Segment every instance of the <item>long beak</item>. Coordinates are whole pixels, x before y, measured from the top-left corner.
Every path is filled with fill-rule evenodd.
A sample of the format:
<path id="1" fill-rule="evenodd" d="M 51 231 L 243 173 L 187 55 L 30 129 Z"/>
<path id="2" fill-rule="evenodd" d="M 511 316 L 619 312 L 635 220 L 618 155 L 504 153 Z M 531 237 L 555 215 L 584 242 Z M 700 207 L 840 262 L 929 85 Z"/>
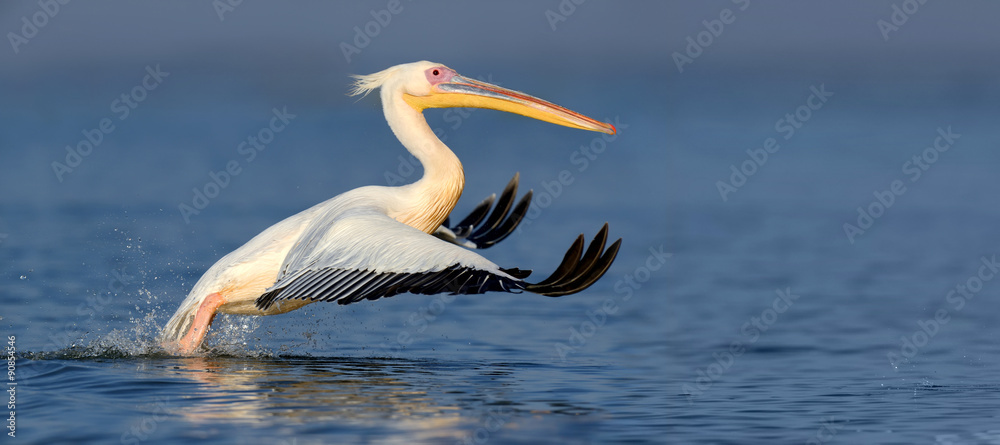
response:
<path id="1" fill-rule="evenodd" d="M 573 128 L 615 134 L 616 130 L 614 126 L 591 118 L 547 101 L 513 90 L 455 75 L 449 81 L 433 85 L 431 94 L 424 96 L 415 96 L 404 93 L 404 100 L 416 109 L 458 107 L 486 108 L 514 113 L 555 124 Z"/>

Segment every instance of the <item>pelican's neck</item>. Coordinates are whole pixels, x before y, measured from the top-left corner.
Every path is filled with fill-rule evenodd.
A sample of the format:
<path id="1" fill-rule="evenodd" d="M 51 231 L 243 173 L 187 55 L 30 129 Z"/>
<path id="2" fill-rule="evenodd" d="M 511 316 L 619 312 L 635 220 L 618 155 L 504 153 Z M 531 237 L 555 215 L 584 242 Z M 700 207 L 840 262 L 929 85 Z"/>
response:
<path id="1" fill-rule="evenodd" d="M 399 221 L 428 233 L 434 232 L 454 208 L 464 188 L 464 172 L 458 157 L 437 137 L 427 123 L 422 113 L 407 104 L 399 94 L 389 94 L 383 89 L 383 104 L 385 116 L 393 132 L 407 150 L 417 158 L 423 166 L 424 174 L 422 178 L 414 183 L 399 188 L 401 200 L 394 207 L 392 216 Z"/>

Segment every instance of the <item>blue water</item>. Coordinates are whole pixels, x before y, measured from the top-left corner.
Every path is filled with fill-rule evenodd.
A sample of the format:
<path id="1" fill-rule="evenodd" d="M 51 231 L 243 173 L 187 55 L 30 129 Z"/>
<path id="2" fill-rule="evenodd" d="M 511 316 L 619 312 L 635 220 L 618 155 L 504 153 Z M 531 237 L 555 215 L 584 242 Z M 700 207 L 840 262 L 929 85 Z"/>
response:
<path id="1" fill-rule="evenodd" d="M 353 187 L 419 178 L 386 125 L 375 97 L 346 98 L 347 74 L 372 71 L 398 62 L 407 40 L 435 39 L 402 32 L 431 10 L 404 17 L 353 64 L 346 67 L 335 48 L 344 26 L 332 27 L 326 59 L 285 41 L 256 53 L 187 48 L 179 57 L 162 48 L 85 61 L 66 72 L 27 67 L 61 31 L 54 25 L 3 70 L 0 143 L 0 335 L 15 337 L 16 434 L 20 443 L 175 443 L 181 439 L 231 443 L 995 443 L 1000 441 L 999 294 L 992 260 L 1000 253 L 998 190 L 1000 82 L 974 67 L 962 69 L 960 53 L 926 71 L 902 69 L 896 46 L 866 47 L 865 64 L 846 56 L 800 59 L 794 50 L 775 60 L 734 51 L 742 31 L 776 22 L 757 8 L 680 75 L 669 56 L 701 19 L 661 35 L 662 25 L 602 24 L 602 5 L 589 3 L 552 34 L 533 2 L 527 6 L 542 31 L 524 34 L 564 50 L 521 60 L 506 46 L 489 57 L 433 48 L 430 54 L 471 77 L 483 77 L 618 124 L 616 139 L 490 111 L 427 110 L 428 121 L 463 161 L 468 185 L 456 211 L 462 215 L 520 171 L 522 190 L 534 189 L 537 205 L 517 233 L 482 254 L 504 267 L 530 268 L 546 277 L 578 233 L 593 235 L 606 220 L 624 245 L 604 279 L 583 293 L 562 298 L 497 294 L 452 297 L 407 295 L 346 306 L 318 304 L 274 317 L 219 316 L 202 357 L 178 358 L 162 354 L 153 339 L 198 278 L 215 261 L 275 222 Z M 171 75 L 123 120 L 112 104 L 159 61 Z M 51 166 L 107 117 L 116 127 L 61 180 Z M 252 160 L 238 145 L 267 125 L 276 107 L 296 115 Z M 204 209 L 186 218 L 178 208 L 234 161 L 239 169 Z M 619 52 L 599 68 L 568 51 L 591 36 Z M 261 14 L 246 6 L 221 25 L 235 30 Z M 935 15 L 928 11 L 897 34 L 904 43 Z M 274 28 L 320 30 L 321 19 Z M 883 43 L 873 26 L 857 41 Z M 815 89 L 832 92 L 825 102 L 809 99 Z M 763 156 L 769 137 L 781 148 Z M 660 59 L 636 57 L 654 47 Z M 914 155 L 934 158 L 914 168 Z M 82 20 L 67 8 L 65 23 Z"/>
<path id="2" fill-rule="evenodd" d="M 207 357 L 173 358 L 158 352 L 152 339 L 193 283 L 212 262 L 270 224 L 343 189 L 364 183 L 385 183 L 384 170 L 405 174 L 378 110 L 363 101 L 351 115 L 306 108 L 282 137 L 245 168 L 207 209 L 186 223 L 176 206 L 230 160 L 246 130 L 230 129 L 236 142 L 217 144 L 171 130 L 197 124 L 197 118 L 172 109 L 123 130 L 122 138 L 156 135 L 139 147 L 119 142 L 92 156 L 47 198 L 11 199 L 4 205 L 5 319 L 18 347 L 17 435 L 33 443 L 66 440 L 161 442 L 191 438 L 236 443 L 428 442 L 432 443 L 781 442 L 989 443 L 1000 438 L 996 421 L 1000 384 L 995 378 L 998 292 L 992 280 L 969 283 L 1000 245 L 995 198 L 994 105 L 893 109 L 891 119 L 879 119 L 867 85 L 826 85 L 837 94 L 725 202 L 715 186 L 768 137 L 784 138 L 770 124 L 808 96 L 808 87 L 759 84 L 783 99 L 721 117 L 710 107 L 684 116 L 653 106 L 619 116 L 623 131 L 584 168 L 573 156 L 596 137 L 478 110 L 445 135 L 464 161 L 470 180 L 460 212 L 501 187 L 514 171 L 522 171 L 522 185 L 553 198 L 547 208 L 534 210 L 521 231 L 484 254 L 501 264 L 551 270 L 576 232 L 592 234 L 606 219 L 626 243 L 608 275 L 586 293 L 558 299 L 519 295 L 417 297 L 408 295 L 348 306 L 314 305 L 286 315 L 258 318 L 223 316 L 217 321 Z M 852 245 L 843 229 L 896 178 L 908 188 Z M 901 171 L 904 163 L 933 142 L 938 126 L 961 135 L 916 182 Z M 265 105 L 236 110 L 221 106 L 217 113 L 252 130 L 268 115 Z M 334 132 L 326 121 L 344 117 L 364 123 L 360 128 Z M 565 168 L 574 180 L 557 193 L 553 182 Z M 960 284 L 980 287 L 968 298 L 948 293 Z M 351 150 L 366 138 L 385 142 L 385 148 Z M 160 153 L 173 137 L 194 144 Z M 47 165 L 25 164 L 31 175 L 49 174 Z M 703 92 L 668 91 L 680 102 Z M 752 97 L 719 95 L 750 108 Z M 447 125 L 443 113 L 430 112 L 431 125 Z M 584 100 L 576 108 L 601 109 Z M 947 322 L 932 321 L 942 309 Z M 896 86 L 901 97 L 914 91 Z"/>

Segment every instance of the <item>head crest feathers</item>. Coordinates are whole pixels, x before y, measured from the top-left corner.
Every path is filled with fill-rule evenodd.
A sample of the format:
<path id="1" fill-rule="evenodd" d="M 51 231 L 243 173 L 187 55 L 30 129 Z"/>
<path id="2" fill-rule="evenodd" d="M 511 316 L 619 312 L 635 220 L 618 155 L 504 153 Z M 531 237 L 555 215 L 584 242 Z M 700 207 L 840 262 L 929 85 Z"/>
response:
<path id="1" fill-rule="evenodd" d="M 388 79 L 395 73 L 398 67 L 393 67 L 382 71 L 366 75 L 353 75 L 354 80 L 349 95 L 352 96 L 362 95 L 363 98 L 371 92 L 383 86 Z"/>

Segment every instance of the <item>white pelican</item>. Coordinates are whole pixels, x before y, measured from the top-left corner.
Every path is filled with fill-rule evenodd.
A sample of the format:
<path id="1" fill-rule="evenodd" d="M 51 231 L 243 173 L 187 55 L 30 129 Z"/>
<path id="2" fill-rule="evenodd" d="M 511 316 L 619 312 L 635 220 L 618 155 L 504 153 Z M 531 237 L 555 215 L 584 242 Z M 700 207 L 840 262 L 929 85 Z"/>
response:
<path id="1" fill-rule="evenodd" d="M 552 276 L 536 284 L 525 282 L 531 270 L 505 269 L 466 248 L 485 248 L 507 236 L 523 217 L 530 198 L 530 191 L 509 214 L 519 178 L 515 175 L 485 223 L 494 197 L 490 197 L 454 228 L 442 227 L 464 188 L 464 172 L 458 157 L 432 132 L 421 112 L 426 108 L 472 107 L 502 110 L 569 127 L 615 134 L 615 127 L 529 95 L 463 77 L 444 65 L 423 61 L 393 67 L 371 75 L 357 77 L 351 95 L 366 95 L 379 87 L 386 121 L 403 146 L 423 164 L 424 174 L 420 180 L 402 187 L 367 186 L 348 191 L 273 225 L 215 263 L 195 285 L 161 333 L 161 345 L 172 354 L 191 354 L 199 348 L 216 313 L 272 315 L 288 312 L 319 300 L 344 304 L 393 296 L 405 292 L 428 295 L 441 293 L 476 294 L 489 291 L 528 292 L 549 296 L 559 296 L 583 291 L 603 275 L 617 255 L 620 239 L 606 249 L 607 223 L 585 251 L 583 234 L 577 238 Z"/>

